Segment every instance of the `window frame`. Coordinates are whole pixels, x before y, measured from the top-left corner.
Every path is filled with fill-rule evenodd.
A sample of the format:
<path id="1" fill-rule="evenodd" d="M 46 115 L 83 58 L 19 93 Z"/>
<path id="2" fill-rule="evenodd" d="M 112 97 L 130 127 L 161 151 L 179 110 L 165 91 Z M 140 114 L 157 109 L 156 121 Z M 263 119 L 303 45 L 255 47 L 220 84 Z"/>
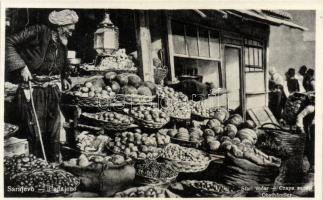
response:
<path id="1" fill-rule="evenodd" d="M 244 38 L 243 44 L 244 54 L 244 60 L 245 73 L 262 72 L 266 71 L 265 70 L 265 59 L 264 61 L 265 55 L 265 46 L 264 41 L 256 40 L 257 39 Z M 252 54 L 253 60 L 252 64 L 250 64 L 250 50 L 252 50 Z M 256 59 L 255 56 L 256 55 L 257 55 L 257 61 L 258 61 L 256 65 L 255 63 Z M 255 50 L 257 50 L 257 54 L 256 54 L 255 54 Z M 248 58 L 248 63 L 246 59 L 246 58 Z"/>

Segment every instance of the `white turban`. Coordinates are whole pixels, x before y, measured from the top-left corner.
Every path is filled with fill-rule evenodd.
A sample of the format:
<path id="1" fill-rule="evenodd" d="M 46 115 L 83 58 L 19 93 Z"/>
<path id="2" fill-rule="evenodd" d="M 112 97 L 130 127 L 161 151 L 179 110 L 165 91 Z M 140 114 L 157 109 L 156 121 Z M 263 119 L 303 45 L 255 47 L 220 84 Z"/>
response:
<path id="1" fill-rule="evenodd" d="M 78 22 L 78 16 L 75 11 L 71 10 L 61 10 L 63 11 L 55 12 L 57 11 L 52 11 L 49 15 L 49 21 L 53 24 L 55 24 L 61 26 L 70 24 L 74 24 Z"/>

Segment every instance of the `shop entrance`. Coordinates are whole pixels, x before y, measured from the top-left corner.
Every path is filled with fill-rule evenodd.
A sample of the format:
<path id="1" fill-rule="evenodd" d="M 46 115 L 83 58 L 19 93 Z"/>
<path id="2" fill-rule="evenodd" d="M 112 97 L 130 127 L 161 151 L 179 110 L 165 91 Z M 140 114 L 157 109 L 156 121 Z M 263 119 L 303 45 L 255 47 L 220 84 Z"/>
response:
<path id="1" fill-rule="evenodd" d="M 225 58 L 225 62 L 226 84 L 226 88 L 228 91 L 227 100 L 227 104 L 229 109 L 236 110 L 240 107 L 240 112 L 241 110 L 240 104 L 241 106 L 242 104 L 242 93 L 241 89 L 244 87 L 242 87 L 241 68 L 241 48 L 232 46 L 225 46 L 225 50 L 224 52 Z"/>

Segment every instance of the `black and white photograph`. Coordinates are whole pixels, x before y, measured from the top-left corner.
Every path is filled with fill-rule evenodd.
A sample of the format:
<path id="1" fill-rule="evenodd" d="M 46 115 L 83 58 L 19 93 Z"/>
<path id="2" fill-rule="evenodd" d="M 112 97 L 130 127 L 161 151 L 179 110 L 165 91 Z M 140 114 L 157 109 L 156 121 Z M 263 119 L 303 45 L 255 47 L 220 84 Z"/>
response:
<path id="1" fill-rule="evenodd" d="M 181 198 L 244 197 L 277 198 L 316 197 L 314 177 L 317 172 L 315 153 L 315 121 L 316 44 L 318 11 L 311 9 L 219 9 L 211 7 L 207 9 L 166 9 L 96 8 L 54 7 L 49 4 L 45 7 L 33 7 L 32 3 L 27 7 L 5 7 L 3 29 L 3 101 L 4 146 L 3 151 L 3 185 L 4 197 L 52 197 Z"/>

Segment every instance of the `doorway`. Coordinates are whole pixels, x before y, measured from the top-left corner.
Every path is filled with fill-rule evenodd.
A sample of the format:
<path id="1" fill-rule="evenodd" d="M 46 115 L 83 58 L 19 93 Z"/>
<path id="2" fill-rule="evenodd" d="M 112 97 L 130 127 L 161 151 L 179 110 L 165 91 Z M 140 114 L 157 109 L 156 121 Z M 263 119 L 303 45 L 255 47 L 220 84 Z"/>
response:
<path id="1" fill-rule="evenodd" d="M 227 102 L 228 108 L 232 110 L 241 112 L 244 116 L 244 108 L 243 104 L 244 100 L 243 95 L 243 83 L 241 61 L 241 47 L 231 46 L 227 46 L 226 44 L 224 51 L 224 57 L 226 80 L 226 88 L 228 91 L 227 98 Z"/>

